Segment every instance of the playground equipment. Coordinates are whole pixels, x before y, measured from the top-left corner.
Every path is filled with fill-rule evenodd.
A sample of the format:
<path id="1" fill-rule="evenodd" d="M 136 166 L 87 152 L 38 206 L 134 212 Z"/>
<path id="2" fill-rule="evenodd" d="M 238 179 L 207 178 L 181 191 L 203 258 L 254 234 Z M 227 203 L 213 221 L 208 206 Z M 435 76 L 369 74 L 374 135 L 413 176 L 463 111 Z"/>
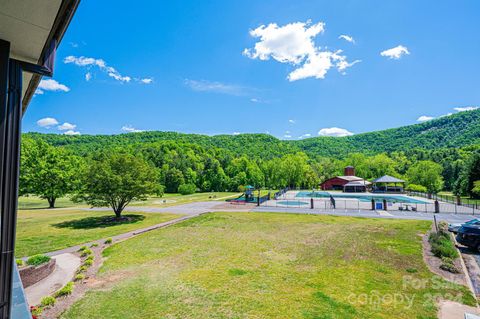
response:
<path id="1" fill-rule="evenodd" d="M 250 203 L 259 205 L 264 202 L 270 199 L 270 193 L 267 195 L 260 197 L 260 190 L 258 190 L 258 196 L 256 197 L 254 193 L 255 191 L 255 187 L 248 185 L 245 188 L 245 192 L 240 196 L 237 198 L 229 200 L 226 200 L 232 204 L 243 204 Z"/>

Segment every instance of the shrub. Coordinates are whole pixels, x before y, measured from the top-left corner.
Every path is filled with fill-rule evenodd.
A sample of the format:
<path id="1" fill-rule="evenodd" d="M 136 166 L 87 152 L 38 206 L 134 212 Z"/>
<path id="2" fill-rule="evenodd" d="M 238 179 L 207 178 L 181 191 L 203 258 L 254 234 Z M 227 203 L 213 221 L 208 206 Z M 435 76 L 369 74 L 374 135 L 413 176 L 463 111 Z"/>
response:
<path id="1" fill-rule="evenodd" d="M 77 271 L 77 273 L 85 272 L 88 268 L 87 266 L 81 266 Z"/>
<path id="2" fill-rule="evenodd" d="M 29 265 L 33 266 L 37 266 L 46 263 L 50 261 L 51 257 L 44 255 L 42 255 L 38 254 L 40 255 L 35 255 L 29 258 L 28 259 L 26 263 Z"/>
<path id="3" fill-rule="evenodd" d="M 238 192 L 240 192 L 244 193 L 246 189 L 245 186 L 241 185 L 239 185 L 237 189 Z"/>
<path id="4" fill-rule="evenodd" d="M 155 195 L 160 198 L 164 196 L 165 190 L 165 186 L 160 184 L 158 184 L 155 190 Z"/>
<path id="5" fill-rule="evenodd" d="M 92 265 L 93 265 L 93 260 L 89 259 L 87 260 L 85 260 L 84 265 L 88 267 Z"/>
<path id="6" fill-rule="evenodd" d="M 416 192 L 421 192 L 425 193 L 427 192 L 427 188 L 425 186 L 416 184 L 408 184 L 408 187 L 407 185 L 406 190 Z"/>
<path id="7" fill-rule="evenodd" d="M 196 186 L 197 185 L 189 183 L 191 184 L 183 184 L 178 187 L 178 192 L 183 195 L 185 195 L 194 194 L 196 191 Z"/>
<path id="8" fill-rule="evenodd" d="M 16 259 L 16 263 L 17 267 L 20 267 L 24 265 L 24 261 L 21 259 Z"/>
<path id="9" fill-rule="evenodd" d="M 455 266 L 454 261 L 452 258 L 446 257 L 442 257 L 442 263 L 439 268 L 452 273 L 458 273 L 460 272 L 458 268 Z"/>
<path id="10" fill-rule="evenodd" d="M 56 301 L 55 297 L 51 296 L 46 296 L 41 299 L 41 306 L 45 307 L 54 306 Z"/>
<path id="11" fill-rule="evenodd" d="M 65 296 L 71 294 L 73 291 L 74 283 L 72 282 L 68 282 L 64 287 L 57 291 L 54 295 L 56 297 Z"/>
<path id="12" fill-rule="evenodd" d="M 44 310 L 40 307 L 31 306 L 30 309 L 31 314 L 33 319 L 35 319 L 42 314 L 42 310 Z"/>
<path id="13" fill-rule="evenodd" d="M 85 260 L 85 261 L 92 260 L 93 261 L 94 260 L 94 256 L 93 255 L 89 255 Z"/>
<path id="14" fill-rule="evenodd" d="M 408 268 L 405 270 L 409 273 L 416 273 L 419 271 L 415 268 Z"/>
<path id="15" fill-rule="evenodd" d="M 81 252 L 85 251 L 87 248 L 87 246 L 83 246 L 81 247 L 80 247 L 78 251 Z"/>
<path id="16" fill-rule="evenodd" d="M 104 243 L 107 244 L 111 244 L 113 242 L 112 238 L 107 238 Z"/>
<path id="17" fill-rule="evenodd" d="M 90 247 L 94 248 L 92 247 L 98 247 L 99 246 L 98 243 L 93 243 Z"/>
<path id="18" fill-rule="evenodd" d="M 93 252 L 93 251 L 87 248 L 88 249 L 83 250 L 81 254 L 81 257 L 84 257 L 92 254 Z"/>
<path id="19" fill-rule="evenodd" d="M 429 237 L 429 241 L 431 245 L 431 250 L 434 255 L 439 258 L 446 257 L 454 259 L 458 258 L 458 253 L 451 239 L 450 234 L 446 233 L 442 231 L 437 232 L 439 233 L 432 232 Z"/>
<path id="20" fill-rule="evenodd" d="M 75 277 L 75 281 L 80 281 L 84 279 L 85 279 L 85 275 L 83 274 L 77 274 Z"/>

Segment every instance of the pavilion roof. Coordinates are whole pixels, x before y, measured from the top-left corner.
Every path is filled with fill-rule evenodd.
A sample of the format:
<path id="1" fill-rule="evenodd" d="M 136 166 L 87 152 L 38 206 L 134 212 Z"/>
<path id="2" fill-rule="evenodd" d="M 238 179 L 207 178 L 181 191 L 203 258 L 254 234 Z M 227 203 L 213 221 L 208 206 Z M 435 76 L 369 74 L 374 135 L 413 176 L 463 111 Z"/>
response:
<path id="1" fill-rule="evenodd" d="M 405 181 L 388 175 L 386 175 L 371 181 L 374 183 L 405 183 Z"/>

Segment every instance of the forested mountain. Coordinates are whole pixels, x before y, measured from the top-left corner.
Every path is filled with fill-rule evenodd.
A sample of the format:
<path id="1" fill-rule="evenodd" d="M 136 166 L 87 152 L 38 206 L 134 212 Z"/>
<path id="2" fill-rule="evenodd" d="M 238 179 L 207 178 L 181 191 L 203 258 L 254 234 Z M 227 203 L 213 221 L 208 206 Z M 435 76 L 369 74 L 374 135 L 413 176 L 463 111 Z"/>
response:
<path id="1" fill-rule="evenodd" d="M 289 186 L 310 189 L 328 178 L 341 174 L 346 164 L 355 166 L 357 175 L 370 180 L 388 174 L 406 179 L 410 183 L 409 187 L 434 192 L 444 189 L 471 194 L 478 175 L 480 190 L 480 172 L 476 172 L 480 162 L 480 110 L 459 113 L 420 124 L 345 137 L 319 137 L 294 141 L 283 141 L 266 134 L 219 135 L 215 136 L 169 132 L 147 132 L 112 135 L 93 135 L 71 136 L 52 134 L 28 133 L 23 135 L 22 146 L 21 187 L 22 193 L 35 193 L 48 198 L 39 187 L 45 179 L 48 185 L 63 185 L 59 178 L 66 176 L 67 167 L 91 163 L 93 159 L 121 153 L 143 159 L 159 171 L 158 183 L 168 192 L 177 192 L 180 188 L 207 191 L 240 190 L 245 184 L 274 189 Z M 45 178 L 40 172 L 50 176 L 58 176 L 57 181 Z M 63 186 L 61 192 L 69 191 Z"/>
<path id="2" fill-rule="evenodd" d="M 93 135 L 71 136 L 52 134 L 29 133 L 23 134 L 35 138 L 39 138 L 54 146 L 64 146 L 78 154 L 86 154 L 94 150 L 118 146 L 122 146 L 161 141 L 183 142 L 202 146 L 219 148 L 227 150 L 236 155 L 245 154 L 249 156 L 267 159 L 302 151 L 311 156 L 322 156 L 339 158 L 351 153 L 364 153 L 370 155 L 386 152 L 405 151 L 416 149 L 462 148 L 468 146 L 480 144 L 480 110 L 461 112 L 419 124 L 343 137 L 315 137 L 302 140 L 290 141 L 281 140 L 266 134 L 219 135 L 213 136 L 154 131 L 114 135 Z"/>

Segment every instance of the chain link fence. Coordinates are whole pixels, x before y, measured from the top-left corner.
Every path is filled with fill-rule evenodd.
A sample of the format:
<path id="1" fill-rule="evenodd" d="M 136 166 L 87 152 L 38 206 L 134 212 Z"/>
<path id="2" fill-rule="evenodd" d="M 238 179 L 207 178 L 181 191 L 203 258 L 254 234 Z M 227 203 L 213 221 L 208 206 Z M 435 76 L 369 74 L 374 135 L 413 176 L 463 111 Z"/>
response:
<path id="1" fill-rule="evenodd" d="M 364 211 L 368 210 L 409 212 L 430 213 L 444 213 L 453 214 L 480 215 L 479 207 L 475 205 L 459 205 L 455 203 L 442 201 L 438 199 L 433 199 L 421 200 L 410 197 L 409 202 L 393 201 L 379 199 L 374 201 L 361 199 L 344 199 L 333 196 L 333 200 L 328 198 L 306 198 L 304 197 L 296 198 L 292 192 L 286 192 L 282 194 L 263 201 L 260 205 L 266 207 L 315 209 L 313 210 L 328 211 Z M 407 197 L 407 195 L 401 195 L 400 197 Z"/>

